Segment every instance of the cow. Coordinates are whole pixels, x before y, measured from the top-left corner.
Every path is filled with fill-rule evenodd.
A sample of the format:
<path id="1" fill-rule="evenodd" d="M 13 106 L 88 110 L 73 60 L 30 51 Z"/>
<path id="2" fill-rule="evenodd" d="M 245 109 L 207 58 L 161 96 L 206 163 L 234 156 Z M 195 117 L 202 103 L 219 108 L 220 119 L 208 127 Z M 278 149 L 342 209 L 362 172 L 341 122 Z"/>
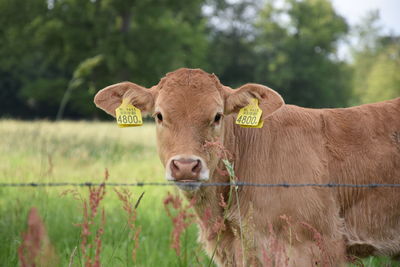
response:
<path id="1" fill-rule="evenodd" d="M 115 117 L 115 110 L 125 98 L 144 113 L 152 114 L 155 119 L 158 153 L 165 170 L 167 180 L 179 184 L 184 195 L 189 199 L 195 199 L 194 209 L 199 223 L 199 241 L 218 266 L 265 266 L 266 261 L 275 262 L 275 266 L 342 266 L 351 254 L 362 258 L 371 255 L 384 255 L 395 257 L 400 255 L 400 188 L 306 187 L 257 187 L 245 186 L 232 190 L 227 186 L 188 186 L 193 184 L 224 183 L 232 182 L 232 176 L 223 171 L 224 164 L 220 149 L 209 144 L 219 143 L 230 153 L 236 181 L 265 184 L 285 183 L 366 184 L 376 183 L 391 184 L 400 183 L 400 98 L 377 103 L 347 108 L 325 109 L 312 109 L 286 104 L 277 92 L 263 85 L 250 83 L 235 89 L 223 85 L 216 76 L 199 69 L 182 68 L 168 74 L 156 85 L 148 89 L 130 82 L 117 83 L 99 91 L 94 98 L 95 105 Z M 263 127 L 259 129 L 240 127 L 234 123 L 239 110 L 247 106 L 253 99 L 257 99 L 262 112 Z M 216 231 L 216 225 L 222 226 Z"/>

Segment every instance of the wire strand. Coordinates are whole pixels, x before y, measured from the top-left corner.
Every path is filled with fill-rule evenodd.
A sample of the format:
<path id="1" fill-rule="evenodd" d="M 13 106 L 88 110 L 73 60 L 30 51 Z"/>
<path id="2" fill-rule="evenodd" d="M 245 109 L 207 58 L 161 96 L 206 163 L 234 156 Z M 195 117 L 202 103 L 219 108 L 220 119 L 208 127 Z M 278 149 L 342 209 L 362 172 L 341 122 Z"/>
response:
<path id="1" fill-rule="evenodd" d="M 254 183 L 243 182 L 221 183 L 186 182 L 145 182 L 123 183 L 116 183 L 110 182 L 106 183 L 90 182 L 72 183 L 74 182 L 60 182 L 48 183 L 29 182 L 25 183 L 0 183 L 0 187 L 72 187 L 83 187 L 100 186 L 123 187 L 133 187 L 156 186 L 172 186 L 195 187 L 224 186 L 253 187 L 280 187 L 284 188 L 295 187 L 318 187 L 337 188 L 341 187 L 356 188 L 380 188 L 384 187 L 391 188 L 400 188 L 400 184 L 381 184 L 377 183 L 363 184 L 348 184 L 326 183 L 276 183 L 272 184 Z"/>

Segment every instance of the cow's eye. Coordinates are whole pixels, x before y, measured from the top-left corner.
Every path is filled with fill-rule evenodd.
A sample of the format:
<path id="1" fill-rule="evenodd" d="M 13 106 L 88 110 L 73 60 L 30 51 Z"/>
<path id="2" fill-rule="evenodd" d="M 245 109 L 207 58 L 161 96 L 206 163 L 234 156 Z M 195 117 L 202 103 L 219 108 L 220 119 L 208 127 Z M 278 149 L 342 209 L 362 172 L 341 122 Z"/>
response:
<path id="1" fill-rule="evenodd" d="M 161 113 L 157 113 L 156 116 L 157 120 L 160 122 L 164 121 L 163 120 L 163 117 Z"/>
<path id="2" fill-rule="evenodd" d="M 222 114 L 218 113 L 215 115 L 214 121 L 215 123 L 219 123 L 222 117 Z"/>

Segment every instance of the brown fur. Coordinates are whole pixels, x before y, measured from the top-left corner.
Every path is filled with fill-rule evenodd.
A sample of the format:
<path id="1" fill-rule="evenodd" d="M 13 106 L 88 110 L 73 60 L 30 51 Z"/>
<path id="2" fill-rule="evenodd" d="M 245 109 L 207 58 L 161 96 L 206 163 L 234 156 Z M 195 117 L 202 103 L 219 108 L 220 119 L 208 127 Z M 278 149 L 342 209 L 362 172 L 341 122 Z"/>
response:
<path id="1" fill-rule="evenodd" d="M 113 110 L 122 101 L 121 96 L 129 97 L 134 104 L 148 112 L 161 112 L 165 120 L 157 124 L 158 149 L 161 161 L 165 165 L 168 159 L 177 154 L 197 155 L 205 159 L 210 170 L 210 182 L 229 182 L 228 177 L 217 174 L 216 169 L 221 163 L 216 151 L 204 149 L 204 143 L 220 138 L 226 148 L 234 154 L 235 173 L 240 181 L 259 183 L 352 183 L 356 184 L 375 183 L 400 183 L 400 98 L 384 102 L 343 109 L 308 109 L 285 104 L 279 94 L 263 85 L 249 84 L 235 90 L 222 85 L 216 77 L 200 70 L 180 69 L 164 77 L 158 85 L 148 90 L 131 83 L 123 83 L 108 87 L 99 92 L 95 99 L 96 105 L 113 115 Z M 234 196 L 232 205 L 226 214 L 225 227 L 220 231 L 219 240 L 214 228 L 224 215 L 224 211 L 220 204 L 220 195 L 228 199 L 226 187 L 201 187 L 198 191 L 185 192 L 188 198 L 197 197 L 195 209 L 199 219 L 200 239 L 210 256 L 216 247 L 215 260 L 219 266 L 262 266 L 266 245 L 276 238 L 285 249 L 290 266 L 310 266 L 316 263 L 332 266 L 341 265 L 344 261 L 346 252 L 364 257 L 372 254 L 394 256 L 400 254 L 400 189 L 382 188 L 365 189 L 353 188 L 264 188 L 244 187 L 239 190 L 240 219 L 237 200 Z M 263 111 L 264 125 L 262 129 L 241 128 L 234 124 L 235 112 L 247 104 L 252 97 L 258 98 Z M 226 114 L 220 126 L 212 123 L 215 113 L 222 111 Z M 203 219 L 206 213 L 210 214 L 209 219 Z"/>

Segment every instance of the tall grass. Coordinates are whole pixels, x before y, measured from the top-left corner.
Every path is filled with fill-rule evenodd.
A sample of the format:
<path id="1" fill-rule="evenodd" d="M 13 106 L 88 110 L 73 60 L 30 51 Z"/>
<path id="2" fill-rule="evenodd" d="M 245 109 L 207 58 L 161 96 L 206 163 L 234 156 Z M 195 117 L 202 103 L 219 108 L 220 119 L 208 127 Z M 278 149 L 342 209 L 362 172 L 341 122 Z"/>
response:
<path id="1" fill-rule="evenodd" d="M 150 124 L 141 127 L 120 129 L 114 123 L 92 122 L 59 122 L 55 123 L 46 121 L 26 122 L 0 119 L 0 182 L 87 182 L 102 182 L 104 178 L 104 171 L 107 167 L 110 182 L 164 181 L 164 172 L 156 151 L 155 127 Z M 197 230 L 194 224 L 184 220 L 189 203 L 181 204 L 182 209 L 168 214 L 164 208 L 163 201 L 169 198 L 168 191 L 177 194 L 177 189 L 165 187 L 129 188 L 131 193 L 117 188 L 118 195 L 107 187 L 107 193 L 102 200 L 105 213 L 105 223 L 101 238 L 101 252 L 98 259 L 105 266 L 207 266 L 209 261 L 196 241 L 197 237 Z M 27 217 L 31 207 L 35 207 L 40 215 L 46 228 L 49 241 L 58 257 L 60 266 L 84 266 L 86 258 L 82 254 L 82 228 L 75 226 L 85 221 L 81 202 L 77 201 L 71 196 L 61 196 L 67 188 L 0 188 L 0 266 L 18 266 L 18 250 L 21 246 L 27 225 Z M 365 266 L 391 266 L 390 260 L 370 258 L 364 261 Z M 178 220 L 186 232 L 173 233 L 174 225 Z M 77 193 L 88 197 L 87 188 L 77 188 Z M 132 207 L 144 191 L 145 193 L 136 209 Z M 178 256 L 176 252 L 178 246 L 177 241 L 181 242 Z"/>
<path id="2" fill-rule="evenodd" d="M 66 122 L 55 123 L 46 121 L 26 122 L 3 120 L 0 124 L 0 182 L 82 182 L 86 181 L 103 182 L 105 168 L 109 169 L 109 182 L 164 181 L 164 172 L 157 155 L 155 143 L 155 132 L 151 124 L 141 127 L 120 129 L 114 123 Z M 104 266 L 183 266 L 183 262 L 170 247 L 173 226 L 164 209 L 163 201 L 169 191 L 175 193 L 176 189 L 169 187 L 130 188 L 133 199 L 137 199 L 144 191 L 145 193 L 137 209 L 136 224 L 141 227 L 135 258 L 131 256 L 136 242 L 130 238 L 132 230 L 129 226 L 126 211 L 118 195 L 109 188 L 103 200 L 106 217 L 106 221 L 102 238 L 100 259 Z M 60 196 L 67 188 L 0 188 L 0 253 L 0 266 L 18 266 L 18 250 L 22 241 L 21 233 L 26 231 L 26 223 L 28 212 L 32 206 L 36 207 L 46 226 L 51 244 L 53 244 L 60 261 L 60 266 L 68 266 L 75 247 L 73 266 L 84 266 L 80 248 L 82 240 L 80 227 L 75 226 L 83 221 L 82 205 L 70 196 Z M 191 225 L 181 239 L 186 255 L 196 255 L 196 257 L 188 257 L 184 265 L 199 265 L 199 260 L 207 261 L 196 241 L 197 235 L 195 226 Z M 87 188 L 77 188 L 78 192 L 83 196 L 88 196 Z"/>

